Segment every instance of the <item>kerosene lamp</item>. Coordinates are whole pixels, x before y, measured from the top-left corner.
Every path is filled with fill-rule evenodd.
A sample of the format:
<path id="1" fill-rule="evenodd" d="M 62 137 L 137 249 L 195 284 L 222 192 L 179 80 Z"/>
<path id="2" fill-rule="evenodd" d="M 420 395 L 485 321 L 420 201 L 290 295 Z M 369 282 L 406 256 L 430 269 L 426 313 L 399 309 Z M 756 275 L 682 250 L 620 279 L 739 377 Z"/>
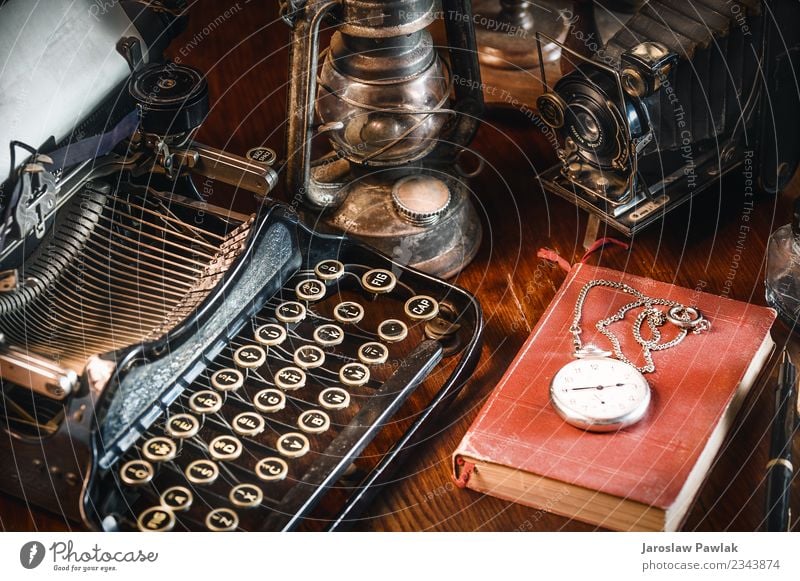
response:
<path id="1" fill-rule="evenodd" d="M 286 178 L 289 196 L 301 196 L 304 214 L 317 228 L 344 231 L 378 248 L 398 261 L 440 276 L 449 277 L 461 270 L 476 254 L 481 238 L 481 227 L 466 179 L 462 156 L 475 133 L 483 106 L 470 0 L 443 0 L 441 11 L 436 0 L 294 0 L 284 5 L 284 18 L 293 26 L 290 60 Z M 444 21 L 448 47 L 448 59 L 439 56 L 428 28 L 438 17 Z M 312 160 L 312 139 L 320 134 L 327 135 L 330 151 Z M 321 53 L 318 46 L 322 22 L 335 28 L 328 47 Z"/>

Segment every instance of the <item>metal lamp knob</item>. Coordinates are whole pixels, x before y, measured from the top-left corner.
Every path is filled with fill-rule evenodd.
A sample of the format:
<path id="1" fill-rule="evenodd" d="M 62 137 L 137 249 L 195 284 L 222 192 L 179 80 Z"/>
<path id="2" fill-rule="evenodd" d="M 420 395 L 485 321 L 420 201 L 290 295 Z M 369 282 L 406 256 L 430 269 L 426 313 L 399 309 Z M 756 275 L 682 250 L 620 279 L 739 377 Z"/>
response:
<path id="1" fill-rule="evenodd" d="M 431 176 L 419 175 L 405 177 L 395 183 L 392 190 L 392 200 L 394 208 L 405 221 L 420 227 L 429 226 L 437 222 L 447 209 L 450 202 L 451 196 L 448 186 L 441 180 Z"/>

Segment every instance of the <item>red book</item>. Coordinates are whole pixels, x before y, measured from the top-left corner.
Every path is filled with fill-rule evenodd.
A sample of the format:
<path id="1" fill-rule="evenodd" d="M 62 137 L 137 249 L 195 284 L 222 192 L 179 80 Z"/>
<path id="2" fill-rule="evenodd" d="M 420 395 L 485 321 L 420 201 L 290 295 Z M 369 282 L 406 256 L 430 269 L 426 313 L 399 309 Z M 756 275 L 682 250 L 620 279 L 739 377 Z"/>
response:
<path id="1" fill-rule="evenodd" d="M 678 530 L 746 396 L 775 347 L 769 333 L 775 317 L 775 310 L 607 269 L 580 264 L 574 268 L 453 454 L 456 481 L 475 490 L 615 530 Z M 651 297 L 667 299 L 698 308 L 712 325 L 710 330 L 696 335 L 691 333 L 679 344 L 667 350 L 653 352 L 656 372 L 644 374 L 652 390 L 652 400 L 645 418 L 617 433 L 593 433 L 571 426 L 558 415 L 549 400 L 549 384 L 558 370 L 573 359 L 571 326 L 577 296 L 584 284 L 594 279 L 623 282 Z M 582 341 L 612 351 L 609 340 L 597 331 L 594 323 L 608 317 L 633 300 L 630 294 L 604 287 L 594 287 L 589 293 L 581 317 Z M 637 310 L 609 328 L 621 341 L 622 352 L 638 366 L 644 365 L 641 349 L 631 333 Z M 668 323 L 661 327 L 664 341 L 676 336 L 679 329 Z"/>

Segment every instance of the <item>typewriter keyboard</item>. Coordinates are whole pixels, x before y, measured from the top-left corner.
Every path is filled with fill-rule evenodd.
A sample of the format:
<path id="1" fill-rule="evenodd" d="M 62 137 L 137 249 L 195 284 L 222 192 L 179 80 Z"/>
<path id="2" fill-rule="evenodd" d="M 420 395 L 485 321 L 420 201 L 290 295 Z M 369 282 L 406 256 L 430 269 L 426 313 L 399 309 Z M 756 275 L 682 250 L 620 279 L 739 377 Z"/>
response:
<path id="1" fill-rule="evenodd" d="M 388 424 L 397 429 L 412 415 L 423 415 L 424 405 L 413 408 L 418 411 L 395 415 L 430 374 L 442 375 L 441 363 L 473 348 L 481 317 L 466 293 L 450 285 L 386 262 L 380 267 L 323 257 L 296 271 L 193 382 L 124 454 L 111 472 L 123 500 L 111 511 L 120 530 L 162 531 L 177 530 L 278 530 L 295 528 L 331 489 L 343 505 L 352 491 L 363 491 L 364 482 L 391 446 L 366 445 Z"/>

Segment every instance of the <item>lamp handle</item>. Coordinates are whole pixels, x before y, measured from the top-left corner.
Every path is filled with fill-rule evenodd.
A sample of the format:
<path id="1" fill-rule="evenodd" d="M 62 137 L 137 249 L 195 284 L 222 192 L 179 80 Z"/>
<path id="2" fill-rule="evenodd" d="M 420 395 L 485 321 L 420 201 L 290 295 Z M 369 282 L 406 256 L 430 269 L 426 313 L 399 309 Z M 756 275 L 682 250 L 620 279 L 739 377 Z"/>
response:
<path id="1" fill-rule="evenodd" d="M 472 13 L 471 0 L 442 0 L 442 5 L 451 65 L 451 73 L 459 82 L 454 82 L 456 119 L 447 133 L 434 150 L 432 156 L 438 159 L 455 160 L 463 148 L 471 142 L 478 128 L 480 119 L 484 109 L 484 101 Z"/>

